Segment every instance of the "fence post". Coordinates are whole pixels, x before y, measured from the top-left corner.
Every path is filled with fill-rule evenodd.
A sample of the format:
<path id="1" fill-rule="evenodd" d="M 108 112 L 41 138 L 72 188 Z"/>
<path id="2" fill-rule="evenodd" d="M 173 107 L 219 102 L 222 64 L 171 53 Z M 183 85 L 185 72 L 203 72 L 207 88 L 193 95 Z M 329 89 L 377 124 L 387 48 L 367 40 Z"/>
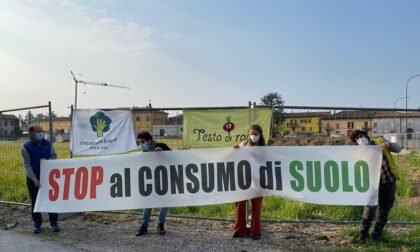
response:
<path id="1" fill-rule="evenodd" d="M 3 125 L 2 118 L 2 112 L 0 112 L 0 137 L 4 136 L 3 135 L 3 131 L 2 126 Z"/>
<path id="2" fill-rule="evenodd" d="M 49 138 L 52 144 L 53 140 L 54 142 L 53 137 L 52 121 L 52 114 L 51 101 L 48 102 L 49 116 Z"/>
<path id="3" fill-rule="evenodd" d="M 73 111 L 74 113 L 73 109 L 74 111 L 73 105 L 70 106 L 71 111 L 70 116 L 70 143 L 71 141 L 72 128 L 73 118 Z M 70 151 L 69 149 L 70 158 L 73 158 L 72 150 L 71 149 L 71 144 L 70 146 Z"/>

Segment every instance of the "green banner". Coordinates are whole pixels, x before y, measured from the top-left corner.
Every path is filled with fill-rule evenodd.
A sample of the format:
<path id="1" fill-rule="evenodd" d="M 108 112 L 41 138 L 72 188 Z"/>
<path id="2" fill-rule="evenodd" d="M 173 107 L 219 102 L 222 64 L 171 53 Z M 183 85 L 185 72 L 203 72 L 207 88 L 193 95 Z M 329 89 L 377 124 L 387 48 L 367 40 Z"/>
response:
<path id="1" fill-rule="evenodd" d="M 267 143 L 270 133 L 270 127 L 272 119 L 272 110 L 268 108 L 251 108 L 249 109 L 226 109 L 198 110 L 188 109 L 184 110 L 184 126 L 183 139 L 185 147 L 225 147 L 232 146 L 246 140 L 248 127 L 253 124 L 258 124 L 262 127 L 264 136 Z"/>

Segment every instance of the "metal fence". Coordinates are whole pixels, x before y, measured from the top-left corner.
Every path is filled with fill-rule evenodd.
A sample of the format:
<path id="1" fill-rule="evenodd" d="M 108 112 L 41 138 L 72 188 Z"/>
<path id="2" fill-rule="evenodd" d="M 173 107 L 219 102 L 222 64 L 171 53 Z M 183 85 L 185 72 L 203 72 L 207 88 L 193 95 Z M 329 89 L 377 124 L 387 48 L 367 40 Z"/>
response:
<path id="1" fill-rule="evenodd" d="M 51 129 L 52 117 L 51 103 L 50 102 L 46 105 L 36 106 L 14 109 L 0 111 L 0 201 L 24 203 L 28 203 L 29 201 L 26 186 L 26 178 L 22 164 L 21 151 L 22 146 L 28 139 L 28 127 L 32 124 L 39 124 L 45 129 Z M 47 130 L 47 138 L 52 139 L 53 135 L 51 130 Z"/>
<path id="2" fill-rule="evenodd" d="M 407 110 L 383 108 L 318 107 L 309 106 L 284 106 L 280 107 L 273 107 L 273 120 L 270 144 L 286 146 L 291 145 L 341 145 L 352 144 L 348 136 L 353 130 L 360 129 L 366 130 L 371 137 L 382 136 L 390 141 L 398 143 L 405 149 L 420 149 L 420 110 L 412 109 Z M 30 122 L 48 124 L 49 137 L 58 139 L 55 145 L 59 158 L 69 158 L 69 142 L 62 142 L 61 134 L 69 133 L 69 129 L 57 127 L 51 113 L 51 104 L 48 105 L 4 111 L 0 111 L 3 117 L 0 121 L 0 132 L 11 132 L 20 133 L 15 136 L 2 137 L 0 144 L 0 201 L 11 201 L 19 203 L 28 203 L 23 170 L 20 155 L 20 149 L 23 142 L 27 140 L 27 133 L 25 129 Z M 151 132 L 155 140 L 165 143 L 173 149 L 185 149 L 182 138 L 183 132 L 183 109 L 190 109 L 206 110 L 211 109 L 232 109 L 265 107 L 249 103 L 250 106 L 221 107 L 179 108 L 169 108 L 135 107 L 131 108 L 134 130 L 136 134 L 145 131 Z M 15 121 L 14 125 L 2 124 L 2 120 L 13 117 Z M 69 124 L 62 123 L 63 127 L 70 127 Z"/>

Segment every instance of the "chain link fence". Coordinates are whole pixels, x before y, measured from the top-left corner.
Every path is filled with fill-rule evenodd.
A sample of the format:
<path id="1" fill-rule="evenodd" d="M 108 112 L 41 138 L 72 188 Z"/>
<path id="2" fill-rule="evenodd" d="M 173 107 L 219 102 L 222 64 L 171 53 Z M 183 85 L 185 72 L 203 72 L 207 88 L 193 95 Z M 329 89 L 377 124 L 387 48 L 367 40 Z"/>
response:
<path id="1" fill-rule="evenodd" d="M 273 107 L 273 115 L 272 132 L 269 144 L 280 146 L 331 145 L 348 145 L 353 144 L 348 136 L 356 129 L 366 130 L 372 138 L 381 136 L 388 140 L 399 144 L 407 150 L 420 150 L 420 111 L 412 109 L 401 111 L 397 109 L 328 107 L 290 106 Z M 21 146 L 27 139 L 27 128 L 30 123 L 38 123 L 49 132 L 49 139 L 58 140 L 54 144 L 59 158 L 70 158 L 69 137 L 71 122 L 70 117 L 61 117 L 53 118 L 51 111 L 51 104 L 48 105 L 4 111 L 0 111 L 0 201 L 23 203 L 29 203 L 20 153 Z M 132 107 L 132 114 L 133 126 L 136 135 L 143 131 L 150 132 L 156 141 L 165 143 L 173 149 L 186 149 L 183 140 L 183 108 L 170 108 Z M 407 198 L 420 196 L 420 189 L 409 188 L 408 173 L 405 180 L 400 182 L 396 210 L 403 213 L 393 220 L 404 221 L 416 219 L 418 215 L 418 210 L 410 210 L 411 206 Z M 291 206 L 290 211 L 301 211 L 308 212 L 313 211 L 309 218 L 296 216 L 298 220 L 305 219 L 309 220 L 315 218 L 323 220 L 323 216 L 315 211 L 322 211 L 326 209 L 330 212 L 336 211 L 349 211 L 355 216 L 360 216 L 362 208 L 358 207 L 345 207 L 332 209 L 328 206 L 317 208 L 310 204 L 286 201 L 282 203 Z M 226 109 L 251 108 L 265 107 L 250 104 L 249 106 L 237 107 L 195 108 L 204 110 L 209 109 Z M 407 159 L 396 155 L 397 163 L 404 163 Z M 344 218 L 341 223 L 351 221 Z M 186 212 L 178 212 L 182 215 Z"/>
<path id="2" fill-rule="evenodd" d="M 45 105 L 37 106 L 15 109 L 0 111 L 0 201 L 23 203 L 29 203 L 29 200 L 26 185 L 26 177 L 22 163 L 21 150 L 22 146 L 28 139 L 28 127 L 32 124 L 40 124 L 47 133 L 46 137 L 50 139 L 53 137 L 52 133 L 49 129 L 52 122 L 52 118 L 51 103 Z"/>

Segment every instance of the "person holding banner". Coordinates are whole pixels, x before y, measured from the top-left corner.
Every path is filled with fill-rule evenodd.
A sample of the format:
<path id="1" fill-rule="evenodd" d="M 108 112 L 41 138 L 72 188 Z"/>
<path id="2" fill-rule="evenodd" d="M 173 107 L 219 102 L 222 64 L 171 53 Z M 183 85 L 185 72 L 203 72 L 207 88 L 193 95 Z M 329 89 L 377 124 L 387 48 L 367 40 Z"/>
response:
<path id="1" fill-rule="evenodd" d="M 391 152 L 397 153 L 401 151 L 400 145 L 386 141 L 382 137 L 371 140 L 366 132 L 361 130 L 355 130 L 351 136 L 352 141 L 360 145 L 380 145 L 383 150 L 383 156 L 381 168 L 378 201 L 378 206 L 365 206 L 361 221 L 360 233 L 357 242 L 362 244 L 366 242 L 371 224 L 377 208 L 378 208 L 374 230 L 371 238 L 377 241 L 381 240 L 384 228 L 388 220 L 388 216 L 395 200 L 396 186 L 396 182 L 399 178 L 396 164 L 392 157 Z"/>
<path id="2" fill-rule="evenodd" d="M 233 238 L 236 238 L 250 236 L 254 239 L 257 240 L 261 238 L 261 217 L 262 197 L 259 197 L 251 199 L 252 207 L 252 216 L 251 227 L 247 229 L 246 222 L 246 215 L 247 201 L 241 201 L 235 203 L 235 220 Z M 259 125 L 255 124 L 251 125 L 248 131 L 248 135 L 247 140 L 239 145 L 235 145 L 234 148 L 238 148 L 241 146 L 249 147 L 256 146 L 264 146 L 265 142 L 262 129 Z"/>
<path id="3" fill-rule="evenodd" d="M 27 186 L 32 208 L 32 219 L 34 223 L 33 233 L 40 233 L 41 231 L 42 215 L 38 212 L 34 212 L 34 208 L 36 201 L 39 189 L 41 187 L 40 180 L 41 167 L 40 165 L 41 159 L 56 159 L 57 156 L 52 143 L 44 138 L 45 136 L 41 127 L 37 125 L 31 125 L 28 129 L 30 137 L 30 140 L 24 144 L 21 151 L 24 168 L 27 178 Z M 49 213 L 49 219 L 52 231 L 55 232 L 61 231 L 58 225 L 58 213 Z"/>
<path id="4" fill-rule="evenodd" d="M 166 144 L 162 143 L 157 143 L 153 138 L 151 134 L 147 132 L 140 132 L 137 137 L 137 141 L 140 145 L 143 152 L 156 151 L 166 151 L 171 150 Z M 152 209 L 148 208 L 143 210 L 143 216 L 141 220 L 141 226 L 135 236 L 142 236 L 148 232 L 148 226 L 150 221 Z M 166 217 L 168 212 L 168 208 L 160 208 L 158 221 L 157 232 L 161 235 L 165 235 L 166 232 L 164 228 L 164 225 L 166 221 Z"/>

